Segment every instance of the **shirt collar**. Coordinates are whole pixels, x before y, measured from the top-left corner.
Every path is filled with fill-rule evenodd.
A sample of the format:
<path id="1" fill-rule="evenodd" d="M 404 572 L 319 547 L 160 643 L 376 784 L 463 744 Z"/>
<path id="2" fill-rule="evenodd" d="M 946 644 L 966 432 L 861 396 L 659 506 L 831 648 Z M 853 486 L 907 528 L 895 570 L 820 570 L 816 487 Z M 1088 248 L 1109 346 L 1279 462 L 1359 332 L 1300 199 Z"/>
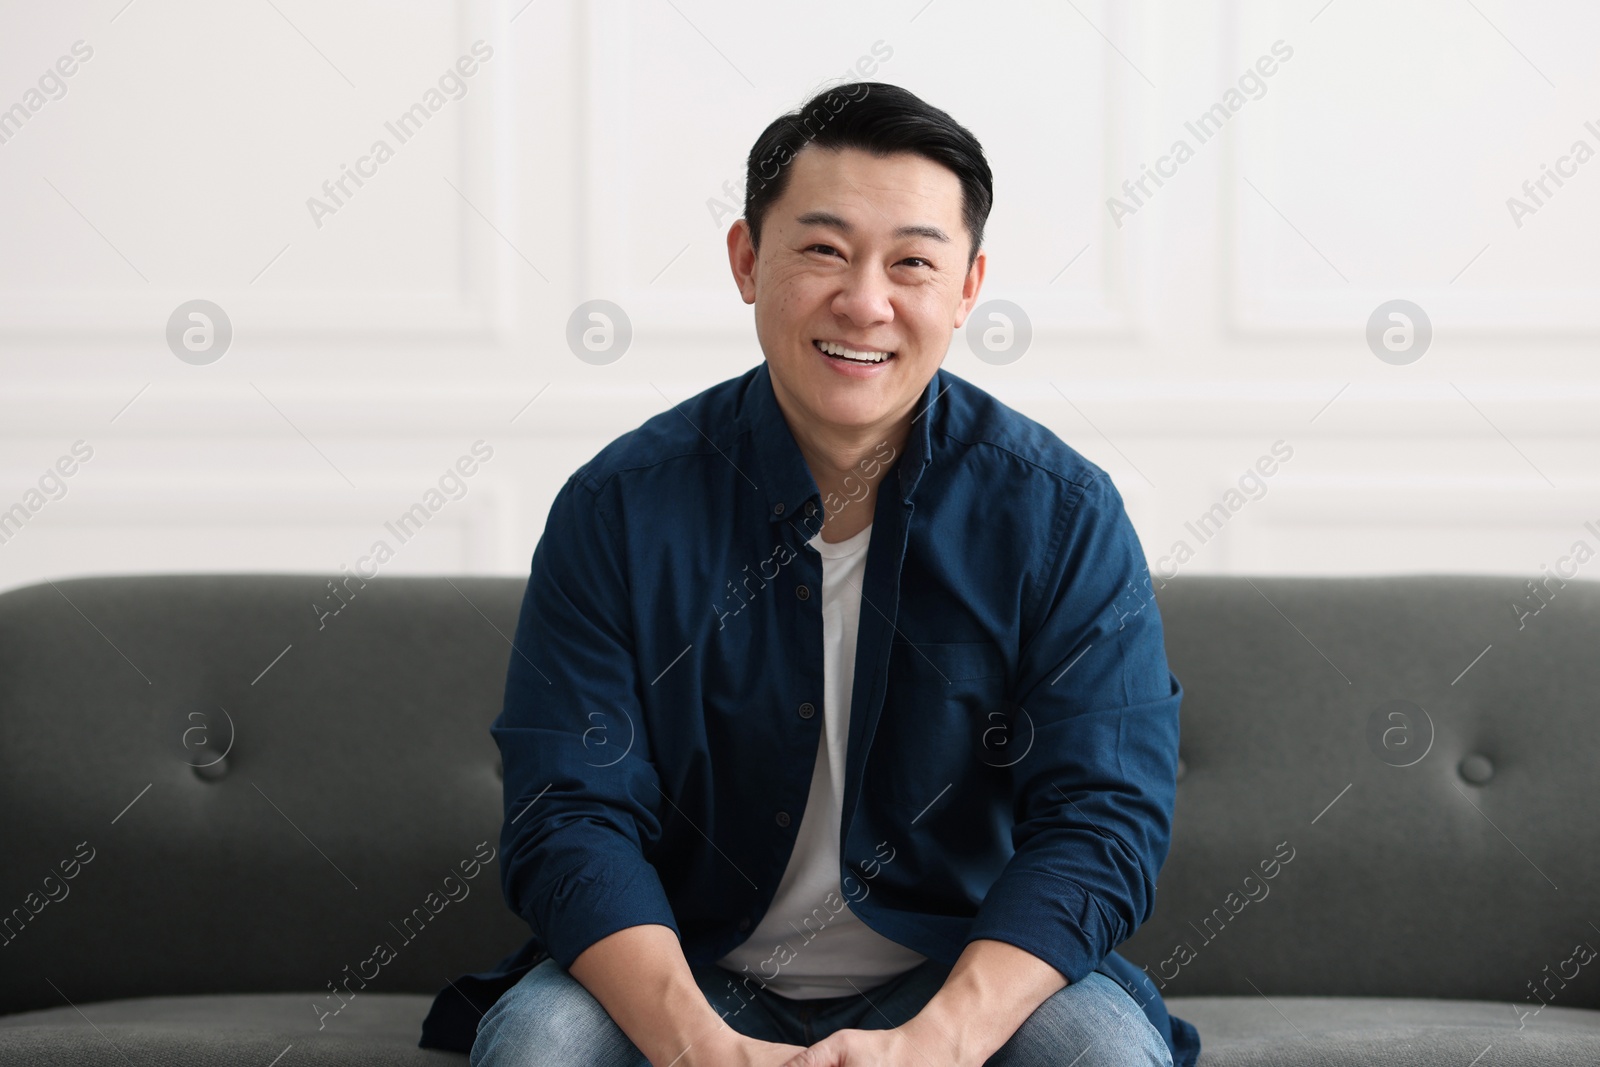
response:
<path id="1" fill-rule="evenodd" d="M 815 510 L 821 503 L 818 489 L 773 391 L 769 365 L 765 360 L 753 371 L 739 415 L 740 430 L 750 432 L 756 463 L 756 474 L 769 521 L 792 520 L 804 514 L 808 504 Z M 942 419 L 943 406 L 936 403 L 951 383 L 942 367 L 931 377 L 916 408 L 902 454 L 897 458 L 901 500 L 909 505 L 914 490 L 931 459 L 931 423 L 937 418 Z"/>

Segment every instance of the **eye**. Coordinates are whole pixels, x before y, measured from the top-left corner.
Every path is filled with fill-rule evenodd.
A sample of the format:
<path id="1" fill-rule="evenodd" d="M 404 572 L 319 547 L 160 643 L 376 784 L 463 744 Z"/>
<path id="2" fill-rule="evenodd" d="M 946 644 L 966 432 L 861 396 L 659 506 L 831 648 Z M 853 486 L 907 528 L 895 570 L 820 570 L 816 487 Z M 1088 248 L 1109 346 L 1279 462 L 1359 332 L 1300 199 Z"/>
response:
<path id="1" fill-rule="evenodd" d="M 900 261 L 903 263 L 916 263 L 926 267 L 930 267 L 934 266 L 931 262 L 921 257 L 908 257 L 907 259 Z"/>
<path id="2" fill-rule="evenodd" d="M 837 250 L 830 246 L 823 244 L 814 244 L 803 250 L 808 251 L 819 251 L 825 254 L 837 254 Z"/>

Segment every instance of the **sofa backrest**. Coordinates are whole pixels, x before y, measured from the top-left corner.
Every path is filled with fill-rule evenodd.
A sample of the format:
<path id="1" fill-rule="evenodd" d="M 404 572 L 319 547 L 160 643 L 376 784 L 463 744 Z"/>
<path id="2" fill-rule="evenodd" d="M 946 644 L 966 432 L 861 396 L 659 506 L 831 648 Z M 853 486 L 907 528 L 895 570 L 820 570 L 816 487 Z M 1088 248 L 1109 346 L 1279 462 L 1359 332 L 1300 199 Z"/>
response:
<path id="1" fill-rule="evenodd" d="M 1476 576 L 1289 578 L 1201 576 L 1175 579 L 1157 592 L 1172 670 L 1187 691 L 1181 709 L 1182 761 L 1172 849 L 1158 883 L 1156 912 L 1119 951 L 1164 983 L 1163 995 L 1230 994 L 1438 996 L 1600 1008 L 1600 738 L 1600 583 L 1552 580 L 1537 598 L 1521 578 Z"/>
<path id="2" fill-rule="evenodd" d="M 499 709 L 524 580 L 383 577 L 331 591 L 326 575 L 88 577 L 30 586 L 0 594 L 0 811 L 4 820 L 0 913 L 0 1012 L 136 995 L 321 990 L 330 1009 L 343 1003 L 327 990 L 433 992 L 459 973 L 485 968 L 523 943 L 528 929 L 503 903 L 495 861 L 502 807 L 497 753 L 487 728 Z"/>
<path id="3" fill-rule="evenodd" d="M 324 575 L 83 577 L 0 594 L 0 920 L 0 1012 L 133 995 L 343 989 L 431 993 L 456 974 L 485 967 L 523 942 L 527 929 L 504 905 L 493 860 L 502 815 L 497 752 L 486 728 L 498 712 L 524 580 L 383 577 L 332 592 Z M 1263 578 L 1189 576 L 1157 590 L 1172 668 L 1186 690 L 1175 840 L 1160 879 L 1156 914 L 1119 951 L 1148 970 L 1167 994 L 1447 995 L 1600 1007 L 1600 964 L 1573 959 L 1579 942 L 1600 946 L 1600 774 L 1600 583 L 1569 582 L 1533 600 L 1520 579 L 1467 577 Z"/>

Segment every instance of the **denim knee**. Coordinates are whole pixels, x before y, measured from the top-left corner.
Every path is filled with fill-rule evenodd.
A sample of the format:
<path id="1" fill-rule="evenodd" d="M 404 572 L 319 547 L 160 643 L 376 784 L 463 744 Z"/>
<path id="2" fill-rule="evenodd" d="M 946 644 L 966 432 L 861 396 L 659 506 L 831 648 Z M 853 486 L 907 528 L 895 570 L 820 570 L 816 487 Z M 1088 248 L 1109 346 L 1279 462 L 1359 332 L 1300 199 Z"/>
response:
<path id="1" fill-rule="evenodd" d="M 568 1067 L 577 1063 L 597 1067 L 648 1067 L 648 1061 L 611 1018 L 602 1005 L 553 959 L 546 959 L 529 971 L 521 980 L 501 997 L 480 1020 L 469 1059 L 471 1067 Z"/>
<path id="2" fill-rule="evenodd" d="M 1041 1003 L 1004 1046 L 986 1061 L 985 1067 L 1056 1067 L 1070 1062 L 1074 1067 L 1172 1067 L 1171 1053 L 1162 1037 L 1137 1003 L 1117 982 L 1096 971 L 1065 987 Z"/>

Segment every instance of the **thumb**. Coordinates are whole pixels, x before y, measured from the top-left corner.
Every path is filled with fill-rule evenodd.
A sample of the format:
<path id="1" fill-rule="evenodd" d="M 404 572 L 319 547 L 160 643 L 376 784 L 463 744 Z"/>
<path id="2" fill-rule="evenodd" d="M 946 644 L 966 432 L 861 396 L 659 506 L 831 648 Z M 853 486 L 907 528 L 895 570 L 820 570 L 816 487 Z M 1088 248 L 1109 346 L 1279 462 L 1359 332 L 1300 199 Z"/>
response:
<path id="1" fill-rule="evenodd" d="M 824 1055 L 824 1051 L 818 1046 L 812 1046 L 796 1054 L 783 1067 L 825 1067 L 833 1062 L 831 1057 Z"/>

